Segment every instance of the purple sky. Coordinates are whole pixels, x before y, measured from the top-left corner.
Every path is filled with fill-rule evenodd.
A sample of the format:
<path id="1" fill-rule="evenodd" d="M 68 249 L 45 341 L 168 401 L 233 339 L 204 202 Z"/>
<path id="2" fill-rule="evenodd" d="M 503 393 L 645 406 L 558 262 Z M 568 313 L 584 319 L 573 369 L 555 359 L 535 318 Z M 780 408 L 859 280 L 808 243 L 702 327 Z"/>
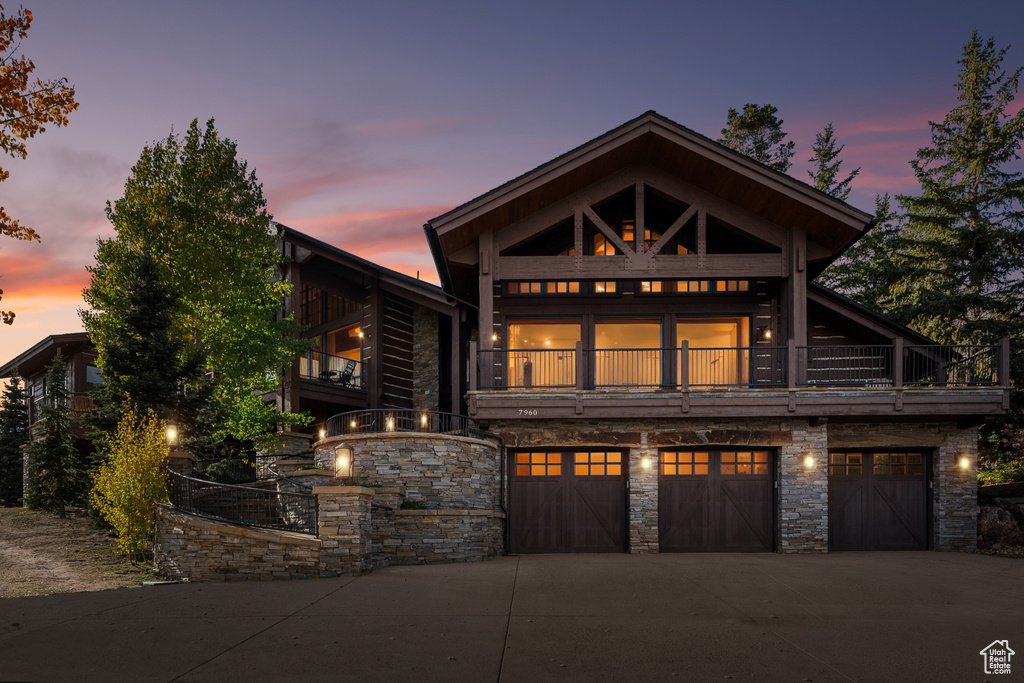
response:
<path id="1" fill-rule="evenodd" d="M 36 19 L 22 47 L 43 78 L 68 76 L 82 105 L 67 129 L 52 129 L 29 143 L 29 159 L 6 161 L 11 178 L 0 185 L 0 204 L 42 234 L 42 243 L 0 242 L 0 306 L 18 311 L 14 327 L 0 326 L 0 362 L 5 362 L 49 334 L 81 330 L 76 312 L 97 238 L 112 233 L 104 215 L 104 203 L 116 199 L 143 145 L 213 116 L 222 135 L 233 139 L 260 179 L 274 219 L 389 267 L 437 281 L 420 226 L 429 219 L 650 109 L 716 139 L 729 109 L 748 102 L 774 104 L 797 148 L 791 175 L 805 181 L 813 134 L 832 120 L 849 169 L 862 166 L 850 203 L 870 212 L 876 192 L 913 192 L 916 187 L 908 162 L 929 139 L 928 120 L 939 120 L 955 103 L 956 61 L 973 28 L 1004 46 L 1016 41 L 1003 66 L 1024 66 L 1024 4 L 1020 0 L 961 2 L 652 2 L 382 2 L 217 0 L 161 2 L 130 0 L 23 0 Z"/>

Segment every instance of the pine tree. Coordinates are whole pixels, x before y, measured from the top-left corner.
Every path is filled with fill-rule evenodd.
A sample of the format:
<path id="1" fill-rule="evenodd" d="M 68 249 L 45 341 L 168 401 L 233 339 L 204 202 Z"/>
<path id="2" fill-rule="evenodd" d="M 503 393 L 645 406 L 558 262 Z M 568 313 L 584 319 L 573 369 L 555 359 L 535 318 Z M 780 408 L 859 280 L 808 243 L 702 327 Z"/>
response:
<path id="1" fill-rule="evenodd" d="M 125 412 L 132 409 L 141 414 L 152 412 L 160 420 L 174 419 L 184 427 L 183 438 L 190 438 L 190 451 L 204 450 L 205 438 L 209 436 L 201 418 L 210 397 L 210 384 L 204 376 L 202 356 L 196 347 L 186 344 L 174 326 L 174 316 L 181 301 L 161 279 L 152 253 L 145 251 L 126 255 L 126 277 L 119 298 L 104 310 L 90 313 L 90 330 L 102 330 L 103 345 L 99 347 L 98 365 L 103 371 L 104 382 L 93 391 L 92 398 L 98 407 L 83 419 L 101 459 L 105 456 L 107 438 L 113 434 Z"/>
<path id="2" fill-rule="evenodd" d="M 31 475 L 29 482 L 27 502 L 33 508 L 58 512 L 60 517 L 66 517 L 66 505 L 81 501 L 88 488 L 88 478 L 75 447 L 75 440 L 71 427 L 70 396 L 67 386 L 67 367 L 59 351 L 47 369 L 45 396 L 39 422 L 43 438 L 28 445 Z"/>
<path id="3" fill-rule="evenodd" d="M 921 187 L 921 194 L 898 197 L 906 211 L 906 268 L 899 304 L 903 314 L 918 330 L 946 343 L 990 343 L 1007 332 L 1024 341 L 1024 174 L 1007 169 L 1018 158 L 1024 135 L 1024 109 L 1011 116 L 1008 112 L 1016 94 L 1021 68 L 1009 75 L 1000 67 L 1007 49 L 998 50 L 991 38 L 984 43 L 974 31 L 964 50 L 958 84 L 960 104 L 951 110 L 941 123 L 931 122 L 932 146 L 920 149 L 911 164 Z"/>
<path id="4" fill-rule="evenodd" d="M 4 391 L 0 408 L 0 506 L 16 506 L 21 505 L 23 493 L 23 458 L 21 446 L 29 441 L 29 422 L 25 391 L 22 380 L 16 368 Z"/>
<path id="5" fill-rule="evenodd" d="M 815 171 L 808 171 L 808 175 L 817 189 L 831 196 L 845 201 L 851 192 L 851 184 L 853 180 L 860 172 L 860 167 L 852 171 L 841 181 L 837 181 L 842 161 L 838 158 L 846 145 L 837 145 L 834 134 L 833 122 L 829 122 L 821 133 L 817 133 L 812 149 L 815 154 L 808 161 L 815 164 Z"/>
<path id="6" fill-rule="evenodd" d="M 748 103 L 744 105 L 742 114 L 732 107 L 728 110 L 726 127 L 721 130 L 722 137 L 719 142 L 747 156 L 780 172 L 786 172 L 790 167 L 795 145 L 793 141 L 784 142 L 786 135 L 782 130 L 783 121 L 777 118 L 777 108 L 771 105 L 760 106 Z"/>

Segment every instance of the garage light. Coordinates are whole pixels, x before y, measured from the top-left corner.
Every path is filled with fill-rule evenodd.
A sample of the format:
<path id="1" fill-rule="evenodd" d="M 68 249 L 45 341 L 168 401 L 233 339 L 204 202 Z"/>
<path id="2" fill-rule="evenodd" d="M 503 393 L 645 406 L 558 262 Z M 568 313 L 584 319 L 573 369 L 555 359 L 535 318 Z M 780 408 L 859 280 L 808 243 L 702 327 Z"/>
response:
<path id="1" fill-rule="evenodd" d="M 962 470 L 967 471 L 971 469 L 971 459 L 967 456 L 961 456 L 959 461 L 959 465 Z"/>
<path id="2" fill-rule="evenodd" d="M 808 454 L 805 457 L 803 462 L 806 469 L 811 469 L 815 468 L 816 461 L 813 455 Z"/>
<path id="3" fill-rule="evenodd" d="M 641 458 L 640 464 L 643 471 L 647 471 L 651 470 L 652 466 L 652 460 L 649 456 L 645 456 Z"/>
<path id="4" fill-rule="evenodd" d="M 338 478 L 346 478 L 351 476 L 352 470 L 352 459 L 353 451 L 352 447 L 346 444 L 341 444 L 335 448 L 335 468 L 336 472 L 335 476 Z"/>

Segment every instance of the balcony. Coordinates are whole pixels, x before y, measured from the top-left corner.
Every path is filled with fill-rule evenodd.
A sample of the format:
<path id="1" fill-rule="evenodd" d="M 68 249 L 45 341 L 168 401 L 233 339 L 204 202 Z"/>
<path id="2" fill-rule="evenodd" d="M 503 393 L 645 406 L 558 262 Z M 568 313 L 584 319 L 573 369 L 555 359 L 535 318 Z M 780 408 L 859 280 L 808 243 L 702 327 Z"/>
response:
<path id="1" fill-rule="evenodd" d="M 299 367 L 300 379 L 315 380 L 341 388 L 363 390 L 364 363 L 353 359 L 333 355 L 317 350 L 311 350 L 299 356 Z"/>
<path id="2" fill-rule="evenodd" d="M 478 418 L 661 415 L 797 415 L 820 416 L 913 414 L 969 417 L 1002 412 L 1007 406 L 1009 391 L 1009 347 L 1006 338 L 997 345 L 970 346 L 904 345 L 900 339 L 892 345 L 856 346 L 765 346 L 718 348 L 690 348 L 685 342 L 680 348 L 586 349 L 579 343 L 572 349 L 480 350 L 470 372 L 470 413 Z"/>

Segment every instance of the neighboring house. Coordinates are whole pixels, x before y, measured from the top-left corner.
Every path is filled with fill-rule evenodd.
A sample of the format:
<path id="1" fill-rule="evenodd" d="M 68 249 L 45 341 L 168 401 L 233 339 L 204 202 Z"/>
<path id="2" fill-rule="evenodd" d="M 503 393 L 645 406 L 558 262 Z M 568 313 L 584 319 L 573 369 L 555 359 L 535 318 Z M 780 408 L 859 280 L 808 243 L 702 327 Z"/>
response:
<path id="1" fill-rule="evenodd" d="M 829 549 L 946 549 L 975 546 L 977 425 L 1008 406 L 1008 345 L 943 348 L 812 281 L 871 227 L 873 217 L 656 114 L 651 111 L 427 223 L 424 228 L 446 292 L 479 308 L 469 366 L 468 414 L 504 439 L 507 448 L 509 549 L 513 552 L 822 551 Z"/>
<path id="2" fill-rule="evenodd" d="M 16 368 L 24 381 L 29 407 L 30 433 L 33 439 L 40 438 L 38 423 L 45 394 L 46 369 L 51 363 L 59 350 L 67 366 L 66 385 L 71 396 L 72 428 L 76 438 L 76 447 L 83 458 L 92 452 L 91 442 L 86 437 L 78 418 L 94 409 L 95 405 L 88 395 L 92 388 L 103 381 L 96 363 L 97 352 L 85 332 L 49 336 L 7 363 L 0 366 L 0 379 L 10 378 Z"/>
<path id="3" fill-rule="evenodd" d="M 400 409 L 462 413 L 461 390 L 453 395 L 452 386 L 463 387 L 465 371 L 459 377 L 460 365 L 451 365 L 451 357 L 465 356 L 455 347 L 464 339 L 459 305 L 435 285 L 408 276 L 373 263 L 280 224 L 285 259 L 284 276 L 294 287 L 286 307 L 306 329 L 301 336 L 315 340 L 315 348 L 297 359 L 276 398 L 284 410 L 307 411 L 315 418 L 309 431 L 314 434 L 331 415 L 354 410 Z"/>

